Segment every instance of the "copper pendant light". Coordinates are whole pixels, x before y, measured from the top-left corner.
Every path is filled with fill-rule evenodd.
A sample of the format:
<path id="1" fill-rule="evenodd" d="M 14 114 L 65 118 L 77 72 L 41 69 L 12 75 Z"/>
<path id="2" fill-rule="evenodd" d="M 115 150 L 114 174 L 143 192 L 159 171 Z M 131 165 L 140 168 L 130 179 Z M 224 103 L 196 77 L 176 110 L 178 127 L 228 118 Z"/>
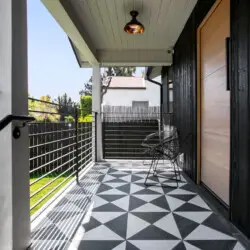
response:
<path id="1" fill-rule="evenodd" d="M 139 22 L 137 21 L 136 17 L 137 17 L 139 13 L 136 11 L 131 11 L 130 14 L 132 16 L 132 20 L 125 25 L 124 30 L 126 32 L 130 34 L 141 34 L 143 33 L 145 29 L 143 25 Z"/>

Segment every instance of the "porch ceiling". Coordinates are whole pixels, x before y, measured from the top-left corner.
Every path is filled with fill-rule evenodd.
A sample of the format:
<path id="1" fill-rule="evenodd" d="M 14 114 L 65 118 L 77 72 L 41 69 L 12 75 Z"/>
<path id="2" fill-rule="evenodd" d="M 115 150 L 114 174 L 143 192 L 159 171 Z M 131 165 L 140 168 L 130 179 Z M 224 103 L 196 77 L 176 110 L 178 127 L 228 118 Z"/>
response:
<path id="1" fill-rule="evenodd" d="M 81 67 L 94 65 L 99 63 L 104 66 L 119 65 L 151 66 L 160 65 L 170 65 L 172 62 L 172 54 L 167 51 L 174 46 L 185 24 L 195 5 L 198 0 L 98 0 L 41 0 L 70 38 L 78 60 Z M 123 31 L 124 26 L 131 18 L 129 13 L 132 9 L 139 11 L 138 19 L 145 27 L 145 33 L 140 35 L 129 35 Z"/>

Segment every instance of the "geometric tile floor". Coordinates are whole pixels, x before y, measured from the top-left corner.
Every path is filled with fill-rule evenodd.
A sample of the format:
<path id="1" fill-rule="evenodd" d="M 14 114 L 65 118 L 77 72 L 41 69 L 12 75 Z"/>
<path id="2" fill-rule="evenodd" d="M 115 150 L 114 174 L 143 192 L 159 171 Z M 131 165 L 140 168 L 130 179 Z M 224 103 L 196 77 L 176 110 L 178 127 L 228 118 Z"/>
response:
<path id="1" fill-rule="evenodd" d="M 33 249 L 51 249 L 108 250 L 112 249 L 117 250 L 166 250 L 170 249 L 179 250 L 194 250 L 199 249 L 214 250 L 240 250 L 245 248 L 232 236 L 230 231 L 221 221 L 220 216 L 215 214 L 201 197 L 196 193 L 195 185 L 186 181 L 183 176 L 178 188 L 164 188 L 159 185 L 145 187 L 144 182 L 147 171 L 141 163 L 121 163 L 113 162 L 94 166 L 82 180 L 82 187 L 77 187 L 69 192 L 66 196 L 44 220 L 33 233 Z M 150 177 L 148 182 L 154 184 L 161 183 L 175 186 L 177 184 L 169 179 L 172 175 L 172 170 L 161 169 L 157 172 L 161 177 Z"/>

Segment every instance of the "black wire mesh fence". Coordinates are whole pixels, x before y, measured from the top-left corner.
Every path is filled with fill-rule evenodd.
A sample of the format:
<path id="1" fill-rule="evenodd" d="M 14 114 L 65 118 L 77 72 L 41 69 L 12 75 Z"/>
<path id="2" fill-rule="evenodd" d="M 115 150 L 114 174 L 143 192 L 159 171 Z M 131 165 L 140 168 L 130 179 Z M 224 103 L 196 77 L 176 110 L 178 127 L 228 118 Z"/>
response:
<path id="1" fill-rule="evenodd" d="M 79 172 L 93 160 L 95 152 L 93 143 L 95 140 L 95 114 L 91 115 L 86 119 L 80 117 L 81 110 L 76 107 L 62 107 L 55 103 L 29 98 L 29 114 L 35 117 L 36 121 L 29 124 L 30 160 L 29 159 L 30 169 L 30 209 L 32 214 L 40 208 L 54 195 L 70 181 L 75 177 L 78 181 Z"/>
<path id="2" fill-rule="evenodd" d="M 174 126 L 174 115 L 171 113 L 166 113 L 161 116 L 160 113 L 155 112 L 145 113 L 137 113 L 133 111 L 129 115 L 129 112 L 123 113 L 103 113 L 103 152 L 104 158 L 109 159 L 148 159 L 152 157 L 145 153 L 145 149 L 142 145 L 143 141 L 149 134 L 159 132 L 162 130 L 167 129 Z"/>

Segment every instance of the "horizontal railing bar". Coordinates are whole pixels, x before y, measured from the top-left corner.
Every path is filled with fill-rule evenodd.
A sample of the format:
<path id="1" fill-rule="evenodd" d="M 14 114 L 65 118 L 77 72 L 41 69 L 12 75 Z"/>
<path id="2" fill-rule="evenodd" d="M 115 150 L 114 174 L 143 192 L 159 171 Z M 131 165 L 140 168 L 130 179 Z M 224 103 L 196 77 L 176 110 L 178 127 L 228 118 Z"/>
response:
<path id="1" fill-rule="evenodd" d="M 88 155 L 83 158 L 78 161 L 81 162 L 91 155 L 92 155 L 93 152 L 91 151 Z M 86 153 L 86 152 L 87 151 L 83 152 L 80 154 L 78 155 L 83 155 L 81 154 Z M 89 149 L 93 149 L 91 148 L 93 147 L 89 148 Z"/>
<path id="2" fill-rule="evenodd" d="M 90 147 L 89 147 L 83 151 L 84 152 L 79 153 L 79 157 L 80 156 L 88 151 L 94 147 L 92 146 Z M 91 144 L 90 142 L 89 144 Z"/>
<path id="3" fill-rule="evenodd" d="M 30 199 L 31 198 L 33 197 L 45 188 L 51 184 L 63 175 L 73 168 L 75 168 L 73 167 L 77 164 L 74 164 L 74 165 L 66 170 L 56 177 L 57 178 L 51 179 L 53 180 L 49 182 L 45 185 L 40 188 L 35 192 L 30 195 Z"/>
<path id="4" fill-rule="evenodd" d="M 76 151 L 75 147 L 74 149 L 67 153 L 62 155 L 62 156 L 59 157 L 42 165 L 37 168 L 30 170 L 30 174 L 38 170 L 47 166 L 52 163 L 64 158 L 65 157 L 75 152 Z"/>
<path id="5" fill-rule="evenodd" d="M 39 133 L 29 134 L 29 136 L 39 136 L 44 135 L 57 133 L 68 132 L 75 131 L 75 129 L 69 129 L 65 130 L 57 130 L 45 132 Z"/>
<path id="6" fill-rule="evenodd" d="M 158 124 L 157 123 L 153 124 L 147 124 L 147 125 L 143 122 L 139 123 L 139 122 L 134 123 L 128 122 L 127 124 L 123 124 L 126 122 L 118 122 L 114 123 L 108 122 L 106 123 L 104 122 L 103 126 L 107 128 L 112 127 L 117 127 L 121 128 L 123 127 L 128 128 L 132 127 L 131 128 L 137 127 L 148 128 L 158 128 Z M 143 127 L 141 126 L 143 123 Z"/>
<path id="7" fill-rule="evenodd" d="M 123 133 L 125 134 L 107 134 L 109 135 L 105 134 L 103 135 L 106 137 L 113 137 L 117 138 L 126 136 L 127 137 L 136 137 L 134 136 L 139 137 L 143 137 L 144 138 L 149 134 L 143 135 L 145 134 L 127 134 Z"/>
<path id="8" fill-rule="evenodd" d="M 54 188 L 42 198 L 35 203 L 30 209 L 30 211 L 34 209 L 36 207 L 51 194 L 56 190 L 64 183 L 74 174 L 75 174 L 76 171 L 74 171 L 74 173 L 73 171 L 71 175 L 70 175 L 62 182 Z"/>
<path id="9" fill-rule="evenodd" d="M 89 160 L 84 162 L 80 168 L 81 171 L 84 167 L 85 167 L 92 161 L 92 157 L 90 157 Z"/>
<path id="10" fill-rule="evenodd" d="M 43 157 L 50 154 L 54 153 L 58 151 L 64 150 L 65 149 L 76 145 L 75 141 L 73 144 L 70 144 L 64 147 L 59 148 L 45 153 L 34 157 L 29 159 L 31 161 L 37 159 L 41 157 Z"/>
<path id="11" fill-rule="evenodd" d="M 68 161 L 59 166 L 52 170 L 48 172 L 42 176 L 31 183 L 30 182 L 30 186 L 31 186 L 39 181 L 50 174 L 61 168 L 67 164 L 71 162 L 71 161 L 76 159 L 76 156 L 75 156 Z"/>
<path id="12" fill-rule="evenodd" d="M 108 159 L 112 159 L 127 160 L 148 160 L 152 159 L 152 157 L 150 158 L 142 156 L 133 156 L 135 157 L 131 156 L 127 156 L 129 157 L 123 156 L 119 157 L 113 156 L 107 156 L 104 158 Z"/>
<path id="13" fill-rule="evenodd" d="M 92 157 L 90 157 L 89 160 L 85 161 L 81 166 L 79 169 L 80 172 L 83 168 L 84 170 L 84 166 L 85 167 L 92 161 Z"/>
<path id="14" fill-rule="evenodd" d="M 105 151 L 105 154 L 131 154 L 128 152 L 109 152 Z M 130 152 L 133 154 L 142 154 L 142 152 Z"/>
<path id="15" fill-rule="evenodd" d="M 77 146 L 76 145 L 75 141 L 73 144 L 70 144 L 64 147 L 59 148 L 45 153 L 34 157 L 29 159 L 31 160 L 30 161 L 37 159 L 41 157 L 43 157 L 47 155 L 49 155 L 58 151 L 60 151 L 68 148 L 73 146 Z M 82 144 L 80 143 L 87 141 L 87 140 L 91 140 L 95 137 L 90 137 L 88 138 L 84 138 L 84 140 L 78 141 L 78 144 Z M 85 145 L 83 145 L 83 146 L 78 149 L 80 149 L 85 146 L 89 145 L 89 143 Z M 60 158 L 56 158 L 55 161 L 59 159 L 62 159 Z M 46 163 L 46 165 L 50 163 L 52 163 L 50 162 L 48 163 Z M 73 153 L 75 151 L 74 149 Z M 34 170 L 33 168 L 32 172 Z"/>
<path id="16" fill-rule="evenodd" d="M 152 130 L 129 130 L 130 133 L 131 131 L 135 132 L 144 133 L 148 133 L 153 132 L 151 133 L 156 132 L 158 131 Z M 123 132 L 128 132 L 128 130 L 122 129 L 124 130 L 107 130 L 109 129 L 105 130 L 105 133 L 110 132 L 118 132 L 116 131 Z"/>
<path id="17" fill-rule="evenodd" d="M 44 111 L 32 110 L 28 110 L 30 114 L 31 113 L 37 113 L 46 114 L 57 115 L 61 116 L 62 115 L 69 115 L 71 114 L 67 114 L 52 112 Z"/>
<path id="18" fill-rule="evenodd" d="M 144 148 L 139 145 L 132 145 L 135 147 L 128 147 L 124 146 L 120 148 L 118 147 L 105 147 L 105 152 L 110 151 L 117 151 L 122 150 L 137 149 L 147 149 L 145 148 Z"/>
<path id="19" fill-rule="evenodd" d="M 53 141 L 46 142 L 41 144 L 30 146 L 29 149 L 30 149 L 43 146 L 53 143 L 61 142 L 62 141 L 75 138 L 77 136 L 71 136 L 73 137 L 69 137 Z"/>
<path id="20" fill-rule="evenodd" d="M 104 138 L 105 141 L 116 141 L 114 140 L 119 141 L 141 141 L 142 143 L 142 140 L 140 139 L 125 139 L 127 138 L 123 139 L 106 139 Z"/>
<path id="21" fill-rule="evenodd" d="M 91 140 L 96 137 L 90 137 L 88 138 L 83 139 L 85 140 L 78 141 L 79 144 L 86 141 Z"/>
<path id="22" fill-rule="evenodd" d="M 88 131 L 90 132 L 82 133 L 78 134 L 78 136 L 81 136 L 86 135 L 92 133 L 92 131 Z"/>
<path id="23" fill-rule="evenodd" d="M 30 100 L 34 102 L 39 102 L 53 105 L 58 106 L 64 106 L 57 103 L 46 101 L 33 98 L 29 97 L 28 100 Z"/>

